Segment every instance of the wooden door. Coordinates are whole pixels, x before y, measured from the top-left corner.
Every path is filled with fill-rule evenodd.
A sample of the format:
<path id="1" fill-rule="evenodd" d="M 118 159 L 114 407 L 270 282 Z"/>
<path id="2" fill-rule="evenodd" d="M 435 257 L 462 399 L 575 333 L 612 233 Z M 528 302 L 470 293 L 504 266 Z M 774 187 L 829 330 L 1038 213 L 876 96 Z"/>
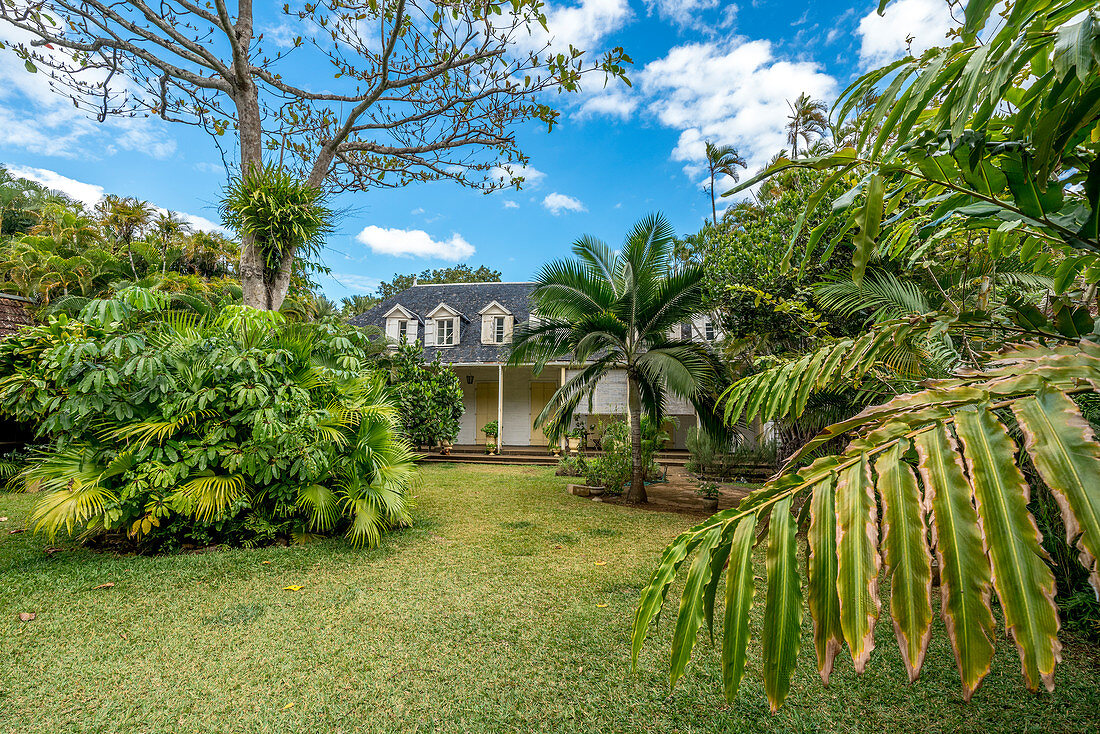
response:
<path id="1" fill-rule="evenodd" d="M 498 382 L 480 382 L 476 384 L 475 439 L 477 444 L 485 444 L 487 439 L 481 429 L 488 423 L 498 419 Z"/>
<path id="2" fill-rule="evenodd" d="M 549 382 L 531 382 L 530 387 L 531 394 L 530 401 L 530 417 L 532 424 L 549 402 L 559 386 L 555 383 Z M 549 442 L 540 427 L 532 425 L 530 436 L 530 444 L 544 446 Z"/>

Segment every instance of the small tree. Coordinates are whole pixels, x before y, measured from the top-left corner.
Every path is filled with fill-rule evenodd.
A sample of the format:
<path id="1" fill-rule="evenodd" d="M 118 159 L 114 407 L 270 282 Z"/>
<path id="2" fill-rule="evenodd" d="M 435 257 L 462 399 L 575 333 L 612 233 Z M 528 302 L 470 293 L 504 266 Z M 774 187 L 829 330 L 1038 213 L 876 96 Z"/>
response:
<path id="1" fill-rule="evenodd" d="M 702 312 L 702 268 L 690 263 L 677 272 L 671 271 L 674 232 L 669 221 L 659 214 L 645 217 L 632 228 L 619 252 L 589 235 L 574 243 L 576 259 L 554 261 L 541 269 L 532 295 L 539 317 L 536 323 L 524 323 L 515 329 L 509 360 L 509 365 L 533 364 L 538 372 L 549 362 L 566 359 L 585 367 L 558 390 L 534 422 L 549 426 L 551 437 L 560 435 L 569 425 L 582 399 L 593 394 L 600 380 L 615 370 L 625 371 L 633 469 L 626 502 L 647 503 L 644 481 L 642 415 L 660 425 L 666 395 L 690 399 L 703 421 L 713 425 L 712 392 L 721 367 L 708 345 L 681 337 L 680 326 Z"/>
<path id="2" fill-rule="evenodd" d="M 53 86 L 101 121 L 111 117 L 154 116 L 207 129 L 219 145 L 228 132 L 239 151 L 240 173 L 263 166 L 264 151 L 278 151 L 279 164 L 296 167 L 310 186 L 352 190 L 444 179 L 488 190 L 514 183 L 512 177 L 494 175 L 497 164 L 526 164 L 512 131 L 513 126 L 535 120 L 553 128 L 559 113 L 541 99 L 544 92 L 578 90 L 582 76 L 593 71 L 621 79 L 630 60 L 620 47 L 591 62 L 573 46 L 558 51 L 532 40 L 547 23 L 541 0 L 326 0 L 281 8 L 293 27 L 303 33 L 288 42 L 256 32 L 252 0 L 238 0 L 235 16 L 225 1 L 163 0 L 152 8 L 142 0 L 76 3 L 65 0 L 6 0 L 0 4 L 0 20 L 34 40 L 11 45 L 29 71 L 47 73 Z M 252 237 L 242 240 L 240 271 L 244 305 L 277 311 L 286 293 L 286 272 L 271 273 Z M 294 72 L 314 68 L 332 68 L 332 79 L 304 78 Z M 283 269 L 290 272 L 296 253 L 288 247 Z"/>
<path id="3" fill-rule="evenodd" d="M 424 362 L 421 347 L 416 344 L 402 344 L 388 359 L 390 363 L 389 386 L 398 403 L 400 418 L 407 438 L 414 444 L 431 446 L 440 441 L 453 441 L 459 430 L 459 420 L 464 413 L 463 396 L 459 379 L 453 370 L 441 363 L 438 354 L 432 362 Z"/>

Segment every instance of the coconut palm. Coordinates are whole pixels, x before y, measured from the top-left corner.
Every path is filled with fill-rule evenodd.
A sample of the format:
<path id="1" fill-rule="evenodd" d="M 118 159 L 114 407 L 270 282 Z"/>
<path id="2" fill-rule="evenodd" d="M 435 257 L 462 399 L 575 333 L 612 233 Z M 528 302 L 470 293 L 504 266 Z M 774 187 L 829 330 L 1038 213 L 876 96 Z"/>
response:
<path id="1" fill-rule="evenodd" d="M 631 484 L 625 499 L 633 504 L 646 502 L 641 441 L 641 420 L 643 413 L 659 426 L 664 398 L 669 394 L 692 401 L 704 422 L 711 423 L 712 409 L 709 399 L 720 366 L 708 345 L 681 338 L 680 325 L 703 311 L 702 292 L 703 270 L 692 262 L 672 271 L 674 230 L 666 218 L 655 213 L 636 223 L 618 252 L 598 239 L 585 235 L 574 244 L 575 259 L 558 260 L 544 266 L 537 277 L 532 297 L 538 318 L 516 328 L 509 358 L 510 365 L 533 364 L 537 373 L 551 360 L 587 365 L 558 390 L 534 422 L 546 426 L 550 436 L 559 436 L 571 423 L 574 413 L 584 396 L 591 396 L 599 381 L 615 370 L 625 370 L 633 465 Z"/>
<path id="2" fill-rule="evenodd" d="M 791 111 L 786 129 L 787 135 L 787 141 L 791 146 L 792 158 L 797 158 L 799 140 L 803 141 L 807 150 L 812 143 L 811 136 L 823 136 L 828 128 L 828 121 L 825 103 L 812 99 L 807 93 L 803 93 L 792 103 L 788 101 L 788 105 Z"/>
<path id="3" fill-rule="evenodd" d="M 708 140 L 704 143 L 710 182 L 709 189 L 712 205 L 712 221 L 717 222 L 715 190 L 715 181 L 716 175 L 726 175 L 731 177 L 736 183 L 739 179 L 737 168 L 747 168 L 747 163 L 734 146 L 728 145 L 717 145 Z"/>

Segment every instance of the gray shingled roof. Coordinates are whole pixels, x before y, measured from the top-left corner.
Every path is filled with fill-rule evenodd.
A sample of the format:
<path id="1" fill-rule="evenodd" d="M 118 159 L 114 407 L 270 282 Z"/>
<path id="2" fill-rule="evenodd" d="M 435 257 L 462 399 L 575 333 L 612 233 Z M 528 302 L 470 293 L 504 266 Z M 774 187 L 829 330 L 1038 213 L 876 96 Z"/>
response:
<path id="1" fill-rule="evenodd" d="M 462 327 L 459 331 L 460 343 L 451 347 L 425 346 L 424 357 L 431 361 L 438 351 L 444 363 L 496 363 L 504 361 L 506 353 L 504 346 L 482 344 L 479 312 L 495 300 L 512 313 L 517 324 L 529 320 L 531 308 L 530 295 L 535 283 L 524 282 L 519 283 L 496 283 L 415 285 L 396 295 L 386 299 L 372 309 L 349 320 L 351 324 L 359 326 L 374 326 L 385 330 L 384 316 L 398 304 L 424 321 L 428 314 L 443 302 L 464 316 Z"/>

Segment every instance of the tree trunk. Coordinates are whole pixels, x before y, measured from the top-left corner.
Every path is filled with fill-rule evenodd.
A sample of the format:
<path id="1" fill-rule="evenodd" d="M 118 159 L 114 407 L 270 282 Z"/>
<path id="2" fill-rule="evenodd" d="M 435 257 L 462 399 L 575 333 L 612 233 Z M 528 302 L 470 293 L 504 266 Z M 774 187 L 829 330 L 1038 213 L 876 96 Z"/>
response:
<path id="1" fill-rule="evenodd" d="M 715 180 L 713 167 L 710 171 L 710 191 L 712 202 L 712 224 L 716 226 L 717 220 L 716 213 L 715 190 Z"/>
<path id="2" fill-rule="evenodd" d="M 630 487 L 624 499 L 627 503 L 636 504 L 647 503 L 648 499 L 644 483 L 645 468 L 642 464 L 641 426 L 641 410 L 640 399 L 635 380 L 628 375 L 627 379 L 628 387 L 628 418 L 630 426 L 632 461 L 632 475 Z"/>

